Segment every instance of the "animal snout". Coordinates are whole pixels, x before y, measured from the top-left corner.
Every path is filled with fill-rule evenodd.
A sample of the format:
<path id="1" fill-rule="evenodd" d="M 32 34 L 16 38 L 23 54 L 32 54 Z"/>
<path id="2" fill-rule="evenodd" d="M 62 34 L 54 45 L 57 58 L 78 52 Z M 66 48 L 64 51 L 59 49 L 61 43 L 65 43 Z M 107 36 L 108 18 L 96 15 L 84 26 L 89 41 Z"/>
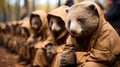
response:
<path id="1" fill-rule="evenodd" d="M 72 30 L 69 31 L 73 34 L 76 34 L 76 31 Z"/>

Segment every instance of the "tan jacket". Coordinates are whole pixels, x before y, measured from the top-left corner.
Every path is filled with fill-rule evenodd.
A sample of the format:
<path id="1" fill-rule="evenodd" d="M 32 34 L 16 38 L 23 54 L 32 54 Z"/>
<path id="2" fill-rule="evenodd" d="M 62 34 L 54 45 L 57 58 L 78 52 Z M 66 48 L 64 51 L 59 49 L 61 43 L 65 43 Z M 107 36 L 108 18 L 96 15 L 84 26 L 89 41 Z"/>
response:
<path id="1" fill-rule="evenodd" d="M 59 37 L 55 37 L 54 35 L 55 41 L 55 45 L 59 46 L 57 48 L 57 52 L 56 50 L 57 54 L 54 59 L 51 65 L 51 67 L 58 67 L 59 65 L 59 61 L 58 63 L 59 58 L 59 54 L 61 54 L 63 52 L 65 44 L 66 44 L 66 41 L 69 35 L 68 31 L 65 29 L 62 33 L 57 36 Z M 70 8 L 67 6 L 63 6 L 65 5 L 61 6 L 54 10 L 48 13 L 47 17 L 49 22 L 49 19 L 50 21 L 51 16 L 55 16 L 61 18 L 64 22 L 65 23 L 66 23 L 66 19 L 67 13 L 65 11 L 66 8 Z"/>
<path id="2" fill-rule="evenodd" d="M 20 35 L 26 39 L 24 40 L 28 39 L 31 33 L 30 30 L 30 25 L 29 18 L 25 17 L 27 18 L 25 18 L 17 23 L 21 24 L 21 30 L 24 29 L 24 28 L 28 30 L 28 34 L 23 36 L 22 35 Z"/>
<path id="3" fill-rule="evenodd" d="M 52 16 L 55 16 L 61 18 L 61 20 L 65 21 L 63 22 L 66 23 L 66 19 L 67 13 L 65 11 L 66 8 L 70 8 L 69 7 L 64 5 L 62 6 L 61 6 L 54 10 L 48 13 L 47 17 L 48 21 L 49 21 Z M 62 33 L 57 36 L 59 37 L 55 37 L 54 35 L 56 45 L 60 46 L 66 43 L 66 40 L 68 36 L 68 31 L 65 29 Z M 61 49 L 58 48 L 57 52 L 61 52 Z"/>
<path id="4" fill-rule="evenodd" d="M 75 38 L 71 36 L 68 38 L 67 43 L 68 44 L 74 44 L 78 50 L 79 51 L 76 51 L 81 53 L 77 53 L 81 56 L 77 56 L 77 62 L 78 64 L 81 63 L 89 61 L 90 62 L 102 62 L 102 63 L 110 65 L 110 64 L 114 62 L 114 61 L 117 57 L 118 54 L 120 54 L 120 38 L 116 31 L 113 28 L 109 23 L 105 20 L 104 15 L 102 11 L 99 6 L 94 3 L 90 1 L 84 1 L 78 4 L 83 4 L 87 5 L 94 4 L 96 7 L 99 14 L 99 19 L 100 19 L 98 28 L 93 34 L 91 38 L 88 39 L 90 39 L 89 42 L 85 43 L 87 44 L 83 43 L 87 46 L 84 48 L 81 46 L 79 45 L 83 45 L 83 44 L 80 44 L 77 42 L 76 38 Z"/>
<path id="5" fill-rule="evenodd" d="M 0 41 L 2 44 L 6 44 L 8 40 L 8 34 L 6 30 L 7 24 L 5 23 L 0 23 L 0 30 L 1 28 L 0 35 L 1 41 Z"/>
<path id="6" fill-rule="evenodd" d="M 30 21 L 31 23 L 31 19 L 34 15 L 38 15 L 42 22 L 42 25 L 37 33 L 33 33 L 31 29 L 31 35 L 29 39 L 28 38 L 28 42 L 36 39 L 38 41 L 40 41 L 35 45 L 35 49 L 36 48 L 46 47 L 44 46 L 49 43 L 53 43 L 53 37 L 50 30 L 48 26 L 46 15 L 46 13 L 40 10 L 35 10 L 37 11 L 32 12 L 30 17 Z M 34 36 L 37 35 L 39 36 Z M 41 45 L 42 45 L 42 46 L 41 47 Z"/>

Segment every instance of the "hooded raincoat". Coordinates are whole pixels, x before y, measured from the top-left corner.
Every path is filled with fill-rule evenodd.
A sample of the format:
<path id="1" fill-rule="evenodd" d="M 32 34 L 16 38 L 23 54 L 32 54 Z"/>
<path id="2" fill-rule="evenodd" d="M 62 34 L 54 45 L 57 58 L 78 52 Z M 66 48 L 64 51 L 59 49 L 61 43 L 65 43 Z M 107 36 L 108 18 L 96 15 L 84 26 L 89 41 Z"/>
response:
<path id="1" fill-rule="evenodd" d="M 53 39 L 52 35 L 48 26 L 46 15 L 46 13 L 40 10 L 35 10 L 37 11 L 32 12 L 30 16 L 30 22 L 31 24 L 31 20 L 34 16 L 38 16 L 40 19 L 42 24 L 39 30 L 35 32 L 31 29 L 31 26 L 30 29 L 30 36 L 27 41 L 27 43 L 28 43 L 30 44 L 26 46 L 25 49 L 26 52 L 24 54 L 24 58 L 28 59 L 29 60 L 33 60 L 34 56 L 36 52 L 36 49 L 40 48 L 43 49 L 45 48 L 45 44 L 46 45 L 49 43 L 53 43 Z"/>
<path id="2" fill-rule="evenodd" d="M 56 53 L 58 54 L 62 52 L 65 44 L 66 42 L 67 36 L 68 38 L 68 33 L 66 29 L 64 31 L 58 35 L 58 37 L 55 37 L 53 33 L 54 43 L 53 45 L 57 46 L 56 47 Z M 50 65 L 52 64 L 49 64 L 46 56 L 46 52 L 45 52 L 40 49 L 41 50 L 38 50 L 36 55 L 35 60 L 33 65 L 35 66 L 46 67 L 44 66 L 52 67 L 54 67 Z M 48 21 L 49 21 L 52 16 L 58 17 L 63 21 L 65 22 L 63 23 L 66 23 L 66 19 L 67 13 L 65 12 L 65 8 L 68 8 L 68 6 L 61 6 L 56 9 L 48 13 L 47 17 Z M 56 55 L 53 61 L 53 64 L 51 65 L 54 65 L 54 61 L 56 63 L 58 59 L 57 55 Z M 45 61 L 42 61 L 43 60 Z M 49 65 L 51 66 L 48 66 Z"/>
<path id="3" fill-rule="evenodd" d="M 55 57 L 51 66 L 52 67 L 57 67 L 59 62 L 58 61 L 60 57 L 59 57 L 63 51 L 66 43 L 66 41 L 69 35 L 68 31 L 65 29 L 62 33 L 57 36 L 59 37 L 56 37 L 55 42 L 57 46 L 58 44 L 57 53 Z M 48 15 L 47 18 L 48 16 L 48 21 L 52 15 L 53 16 L 60 17 L 64 22 L 66 25 L 66 20 L 67 12 L 66 14 L 65 9 L 70 8 L 68 6 L 64 6 L 64 5 L 60 7 L 55 10 L 51 11 Z"/>
<path id="4" fill-rule="evenodd" d="M 117 64 L 116 64 L 116 62 L 118 63 L 119 60 L 118 59 L 120 52 L 120 40 L 119 36 L 112 26 L 105 20 L 103 12 L 98 5 L 97 6 L 94 2 L 90 1 L 84 1 L 82 2 L 77 4 L 77 5 L 82 4 L 88 6 L 92 4 L 95 5 L 95 6 L 97 9 L 99 16 L 99 24 L 97 29 L 89 39 L 88 37 L 89 41 L 87 43 L 85 39 L 83 43 L 84 44 L 77 43 L 79 42 L 76 42 L 80 40 L 75 40 L 77 39 L 71 36 L 70 35 L 67 41 L 67 44 L 75 45 L 75 46 L 78 50 L 76 52 L 77 59 L 77 63 L 79 66 L 80 67 L 91 67 L 92 64 L 93 66 L 92 67 L 103 67 L 105 66 L 103 65 L 107 66 L 111 66 L 110 65 L 114 66 L 115 64 L 117 65 L 120 66 L 120 63 L 119 65 Z M 96 66 L 93 65 L 95 63 L 99 63 L 101 63 Z M 83 47 L 79 45 L 86 45 L 86 47 Z M 89 63 L 89 61 L 91 64 L 89 65 L 89 64 L 86 63 Z M 72 5 L 71 9 L 73 7 Z M 92 63 L 91 62 L 93 62 L 95 62 L 93 63 Z M 78 48 L 79 47 L 81 48 Z"/>

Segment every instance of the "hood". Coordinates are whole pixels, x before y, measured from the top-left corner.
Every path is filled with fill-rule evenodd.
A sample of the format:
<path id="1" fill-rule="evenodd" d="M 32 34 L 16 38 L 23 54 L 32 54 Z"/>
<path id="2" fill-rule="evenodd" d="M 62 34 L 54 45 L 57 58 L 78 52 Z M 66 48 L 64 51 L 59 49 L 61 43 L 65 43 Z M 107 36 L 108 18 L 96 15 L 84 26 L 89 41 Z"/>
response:
<path id="1" fill-rule="evenodd" d="M 5 29 L 6 28 L 6 24 L 2 22 L 1 24 L 0 22 L 0 27 L 1 29 Z"/>
<path id="2" fill-rule="evenodd" d="M 54 10 L 48 13 L 47 17 L 48 21 L 50 21 L 48 20 L 52 17 L 50 16 L 55 16 L 61 18 L 64 22 L 65 24 L 66 22 L 66 18 L 67 14 L 65 10 L 65 9 L 70 7 L 64 5 L 62 6 L 61 6 Z M 65 30 L 56 38 L 58 39 L 62 38 L 67 32 L 67 30 Z"/>
<path id="3" fill-rule="evenodd" d="M 18 22 L 18 24 L 21 24 L 21 28 L 28 28 L 26 29 L 30 30 L 30 25 L 29 18 L 24 18 L 24 19 Z"/>
<path id="4" fill-rule="evenodd" d="M 40 28 L 38 32 L 39 32 L 45 28 L 46 28 L 47 24 L 47 20 L 46 15 L 48 15 L 44 12 L 40 10 L 35 10 L 37 11 L 32 12 L 30 16 L 30 24 L 31 22 L 32 17 L 36 16 L 40 16 L 38 17 L 40 18 L 42 22 L 42 26 Z"/>
<path id="5" fill-rule="evenodd" d="M 64 5 L 62 6 L 61 6 L 54 10 L 48 13 L 47 17 L 48 19 L 49 20 L 51 16 L 55 16 L 61 18 L 66 24 L 66 18 L 67 14 L 65 10 L 65 9 L 70 7 Z"/>
<path id="6" fill-rule="evenodd" d="M 21 26 L 20 27 L 22 31 L 22 29 L 26 30 L 26 34 L 21 36 L 25 37 L 23 38 L 28 38 L 29 37 L 31 33 L 30 29 L 30 25 L 29 18 L 27 17 L 17 23 L 21 24 Z"/>
<path id="7" fill-rule="evenodd" d="M 93 35 L 90 41 L 90 45 L 92 45 L 87 49 L 91 49 L 89 48 L 94 47 L 95 44 L 100 33 L 99 32 L 101 31 L 102 25 L 104 25 L 107 21 L 105 19 L 104 14 L 102 10 L 97 4 L 92 1 L 84 1 L 79 4 L 85 4 L 87 6 L 93 4 L 94 4 L 98 12 L 99 18 L 99 22 L 98 29 L 93 33 L 94 37 Z"/>
<path id="8" fill-rule="evenodd" d="M 32 18 L 32 17 L 36 16 L 40 16 L 39 17 L 41 20 L 42 25 L 41 26 L 39 30 L 35 33 L 33 33 L 30 29 L 31 33 L 31 34 L 28 40 L 28 42 L 32 41 L 33 40 L 39 41 L 43 44 L 41 45 L 47 45 L 45 44 L 53 41 L 53 38 L 50 30 L 48 25 L 47 18 L 46 16 L 48 15 L 44 12 L 40 10 L 35 10 L 37 11 L 32 12 L 30 16 L 30 23 Z"/>
<path id="9" fill-rule="evenodd" d="M 94 4 L 96 8 L 98 13 L 99 18 L 99 22 L 97 30 L 93 33 L 93 35 L 90 39 L 90 43 L 88 44 L 92 46 L 88 47 L 88 49 L 94 46 L 96 42 L 102 27 L 106 22 L 107 24 L 107 22 L 104 17 L 104 14 L 102 10 L 97 4 L 90 0 L 87 0 L 83 1 L 77 4 L 73 5 L 70 9 L 73 9 L 71 8 L 77 5 L 82 4 L 86 6 L 86 7 L 92 4 L 93 6 Z"/>

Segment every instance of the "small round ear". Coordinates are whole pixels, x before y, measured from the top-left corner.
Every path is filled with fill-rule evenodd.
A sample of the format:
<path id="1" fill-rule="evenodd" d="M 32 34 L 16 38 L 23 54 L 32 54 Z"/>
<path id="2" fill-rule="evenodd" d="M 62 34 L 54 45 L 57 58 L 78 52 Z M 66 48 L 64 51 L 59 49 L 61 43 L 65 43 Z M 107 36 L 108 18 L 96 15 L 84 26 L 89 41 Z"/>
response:
<path id="1" fill-rule="evenodd" d="M 69 12 L 70 8 L 67 8 L 65 10 L 67 14 Z"/>
<path id="2" fill-rule="evenodd" d="M 92 4 L 88 6 L 88 8 L 95 12 L 96 15 L 98 15 L 98 12 L 95 5 L 93 4 Z"/>
<path id="3" fill-rule="evenodd" d="M 96 9 L 95 5 L 92 4 L 88 6 L 91 10 L 96 10 Z"/>

